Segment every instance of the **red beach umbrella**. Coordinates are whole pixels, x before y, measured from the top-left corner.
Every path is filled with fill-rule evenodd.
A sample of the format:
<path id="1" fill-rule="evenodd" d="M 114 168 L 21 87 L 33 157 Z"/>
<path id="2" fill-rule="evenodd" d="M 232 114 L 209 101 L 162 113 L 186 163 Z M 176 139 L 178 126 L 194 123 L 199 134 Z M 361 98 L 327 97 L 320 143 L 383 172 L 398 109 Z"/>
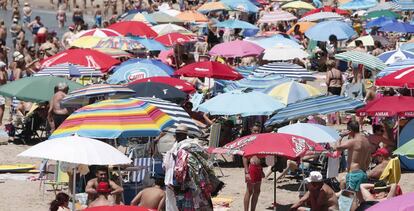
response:
<path id="1" fill-rule="evenodd" d="M 154 209 L 144 208 L 146 207 L 135 206 L 131 206 L 119 205 L 117 206 L 102 206 L 87 208 L 83 210 L 86 211 L 154 211 Z"/>
<path id="2" fill-rule="evenodd" d="M 381 78 L 375 81 L 375 85 L 379 86 L 394 87 L 398 87 L 402 88 L 407 87 L 405 88 L 413 89 L 414 87 L 414 67 L 409 67 L 397 71 Z"/>
<path id="3" fill-rule="evenodd" d="M 387 117 L 391 117 L 397 115 L 401 117 L 414 117 L 414 97 L 404 96 L 387 96 L 378 98 L 368 103 L 362 108 L 356 111 L 358 116 L 366 116 Z"/>
<path id="4" fill-rule="evenodd" d="M 189 94 L 195 92 L 196 90 L 192 84 L 187 82 L 186 81 L 175 78 L 163 76 L 155 76 L 157 77 L 152 77 L 141 79 L 136 80 L 129 83 L 129 85 L 141 83 L 150 82 L 154 82 L 166 84 L 174 87 L 180 90 Z"/>
<path id="5" fill-rule="evenodd" d="M 158 36 L 158 34 L 154 31 L 146 24 L 142 22 L 136 21 L 121 21 L 123 22 L 118 22 L 111 25 L 106 28 L 108 28 L 118 32 L 119 33 L 125 36 L 129 35 L 145 37 L 149 38 L 153 38 Z"/>
<path id="6" fill-rule="evenodd" d="M 243 76 L 239 73 L 229 66 L 218 62 L 210 61 L 206 61 L 204 62 L 198 62 L 190 64 L 187 65 L 179 69 L 175 72 L 175 75 L 180 75 L 188 77 L 203 77 L 219 79 L 230 80 L 238 80 L 243 78 Z"/>
<path id="7" fill-rule="evenodd" d="M 178 43 L 180 44 L 183 43 L 191 41 L 192 39 L 190 36 L 184 35 L 183 34 L 174 32 L 175 33 L 170 33 L 160 36 L 154 39 L 157 41 L 161 43 L 166 46 L 172 46 Z"/>
<path id="8" fill-rule="evenodd" d="M 121 62 L 119 60 L 115 59 L 108 55 L 95 50 L 89 49 L 69 49 L 41 61 L 41 68 L 48 67 L 59 64 L 68 63 L 80 65 L 87 67 L 90 67 L 101 70 L 102 72 L 106 72 L 113 66 Z"/>
<path id="9" fill-rule="evenodd" d="M 305 13 L 302 17 L 304 17 L 315 13 L 324 12 L 332 12 L 336 13 L 340 15 L 347 15 L 350 13 L 346 10 L 342 10 L 338 8 L 336 8 L 329 6 L 325 6 L 321 8 L 314 9 Z"/>

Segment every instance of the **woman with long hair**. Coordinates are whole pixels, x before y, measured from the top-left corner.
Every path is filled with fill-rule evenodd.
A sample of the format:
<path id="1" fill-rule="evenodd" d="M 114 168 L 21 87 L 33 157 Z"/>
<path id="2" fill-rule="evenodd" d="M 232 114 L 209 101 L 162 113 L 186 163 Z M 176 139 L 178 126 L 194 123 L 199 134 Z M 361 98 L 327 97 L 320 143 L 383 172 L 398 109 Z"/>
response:
<path id="1" fill-rule="evenodd" d="M 50 211 L 69 211 L 69 195 L 68 195 L 65 193 L 61 192 L 57 194 L 55 200 L 53 200 L 50 204 Z"/>

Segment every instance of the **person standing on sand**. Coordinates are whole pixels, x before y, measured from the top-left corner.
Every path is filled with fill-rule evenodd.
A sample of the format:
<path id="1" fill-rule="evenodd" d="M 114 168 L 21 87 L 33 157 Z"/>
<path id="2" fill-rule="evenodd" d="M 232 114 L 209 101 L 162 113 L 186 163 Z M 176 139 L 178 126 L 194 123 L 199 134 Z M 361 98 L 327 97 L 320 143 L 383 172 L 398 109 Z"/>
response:
<path id="1" fill-rule="evenodd" d="M 27 26 L 31 21 L 32 9 L 29 3 L 25 1 L 24 6 L 22 10 L 23 10 L 23 22 L 24 26 Z"/>
<path id="2" fill-rule="evenodd" d="M 94 16 L 95 18 L 95 25 L 98 27 L 102 27 L 102 11 L 99 4 L 97 4 L 96 7 Z"/>
<path id="3" fill-rule="evenodd" d="M 58 10 L 56 15 L 56 19 L 58 22 L 58 24 L 59 28 L 63 28 L 65 25 L 66 19 L 67 21 L 66 11 L 64 9 L 64 5 L 61 5 Z"/>
<path id="4" fill-rule="evenodd" d="M 7 83 L 8 75 L 6 70 L 6 66 L 7 66 L 4 62 L 0 61 L 0 86 L 3 85 Z M 0 127 L 2 124 L 2 122 L 5 109 L 5 98 L 2 96 L 0 96 Z"/>
<path id="5" fill-rule="evenodd" d="M 50 107 L 49 110 L 49 114 L 52 118 L 55 126 L 55 129 L 59 127 L 68 116 L 69 112 L 66 108 L 62 108 L 61 105 L 61 101 L 65 98 L 67 94 L 69 89 L 67 85 L 68 84 L 61 82 L 63 83 L 59 83 L 57 87 L 57 91 L 53 96 L 49 103 Z"/>

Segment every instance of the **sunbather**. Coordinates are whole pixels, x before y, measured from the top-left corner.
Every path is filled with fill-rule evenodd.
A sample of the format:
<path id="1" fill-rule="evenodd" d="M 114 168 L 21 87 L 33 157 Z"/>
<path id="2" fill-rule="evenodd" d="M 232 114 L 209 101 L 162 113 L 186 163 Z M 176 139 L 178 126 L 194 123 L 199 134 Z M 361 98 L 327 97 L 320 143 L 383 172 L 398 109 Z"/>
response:
<path id="1" fill-rule="evenodd" d="M 164 210 L 165 204 L 165 193 L 163 189 L 164 185 L 164 178 L 155 178 L 155 183 L 153 187 L 146 188 L 138 193 L 138 195 L 132 200 L 131 205 L 134 206 L 141 206 L 152 209 L 157 210 Z"/>

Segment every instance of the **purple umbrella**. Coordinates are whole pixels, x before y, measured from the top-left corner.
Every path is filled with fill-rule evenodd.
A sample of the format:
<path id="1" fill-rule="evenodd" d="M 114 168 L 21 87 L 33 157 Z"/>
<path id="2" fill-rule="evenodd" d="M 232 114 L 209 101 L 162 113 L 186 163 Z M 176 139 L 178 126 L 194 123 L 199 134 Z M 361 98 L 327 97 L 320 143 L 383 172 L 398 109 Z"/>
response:
<path id="1" fill-rule="evenodd" d="M 395 197 L 381 202 L 367 209 L 367 211 L 391 211 L 389 210 L 396 211 L 407 211 L 414 210 L 414 191 L 410 193 L 404 194 L 400 196 Z"/>
<path id="2" fill-rule="evenodd" d="M 220 56 L 233 58 L 234 57 L 256 56 L 262 54 L 264 50 L 264 48 L 260 47 L 260 46 L 250 42 L 238 40 L 235 41 L 227 42 L 215 45 L 210 51 L 209 54 L 215 56 Z"/>

